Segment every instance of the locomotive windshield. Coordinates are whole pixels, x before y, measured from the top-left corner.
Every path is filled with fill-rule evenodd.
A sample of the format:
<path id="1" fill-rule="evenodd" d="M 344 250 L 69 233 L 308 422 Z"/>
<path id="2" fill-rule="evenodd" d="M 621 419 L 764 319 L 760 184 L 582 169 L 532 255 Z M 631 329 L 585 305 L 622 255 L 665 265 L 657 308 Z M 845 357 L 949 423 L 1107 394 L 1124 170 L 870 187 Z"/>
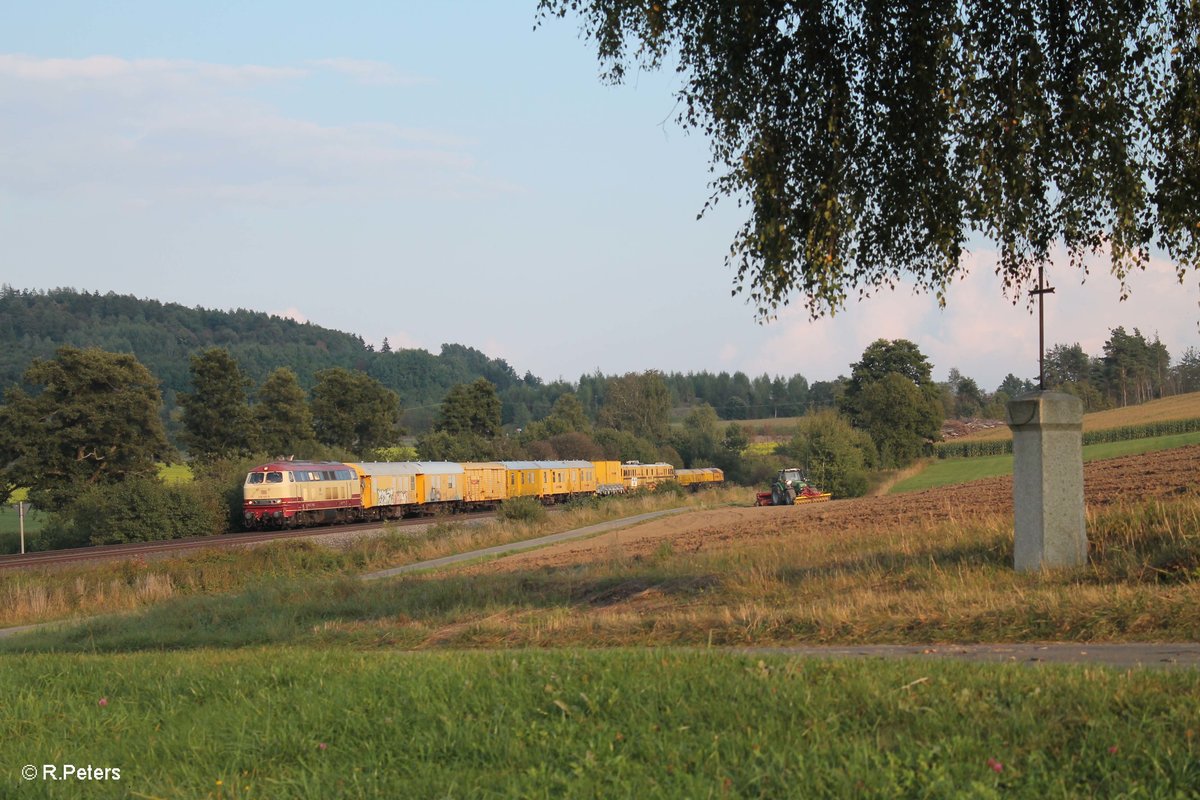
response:
<path id="1" fill-rule="evenodd" d="M 257 472 L 249 473 L 247 479 L 246 483 L 250 485 L 266 483 L 283 483 L 283 473 L 278 471 L 265 472 L 267 473 Z"/>

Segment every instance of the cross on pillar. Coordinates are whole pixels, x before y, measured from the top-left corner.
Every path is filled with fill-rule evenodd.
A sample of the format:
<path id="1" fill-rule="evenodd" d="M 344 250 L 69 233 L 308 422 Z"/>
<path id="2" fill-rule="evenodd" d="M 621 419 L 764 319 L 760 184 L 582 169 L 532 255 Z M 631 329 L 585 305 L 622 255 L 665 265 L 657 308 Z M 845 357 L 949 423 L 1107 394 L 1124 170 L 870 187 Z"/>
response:
<path id="1" fill-rule="evenodd" d="M 1046 287 L 1044 283 L 1044 267 L 1039 264 L 1038 275 L 1038 285 L 1036 289 L 1031 290 L 1030 295 L 1037 296 L 1039 308 L 1039 380 L 1038 387 L 1040 391 L 1045 391 L 1045 370 L 1044 366 L 1045 348 L 1044 321 L 1044 295 L 1054 293 L 1055 289 L 1051 287 Z"/>

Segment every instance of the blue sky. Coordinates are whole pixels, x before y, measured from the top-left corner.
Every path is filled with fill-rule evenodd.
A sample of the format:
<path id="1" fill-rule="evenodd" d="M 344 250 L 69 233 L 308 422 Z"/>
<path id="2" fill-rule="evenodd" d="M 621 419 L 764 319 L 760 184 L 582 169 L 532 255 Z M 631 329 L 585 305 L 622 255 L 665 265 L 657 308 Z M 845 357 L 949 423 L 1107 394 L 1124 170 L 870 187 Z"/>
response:
<path id="1" fill-rule="evenodd" d="M 370 342 L 437 350 L 444 341 L 467 344 L 548 380 L 593 372 L 736 370 L 829 379 L 844 372 L 876 338 L 912 338 L 932 361 L 939 380 L 954 366 L 991 391 L 1009 371 L 1026 378 L 1036 374 L 1036 318 L 1002 298 L 988 247 L 974 248 L 969 277 L 951 287 L 947 309 L 902 287 L 813 324 L 797 306 L 763 325 L 733 289 L 724 257 L 741 216 L 731 199 L 697 221 L 709 193 L 708 144 L 675 125 L 674 74 L 641 73 L 616 88 L 600 82 L 593 46 L 579 39 L 575 20 L 551 20 L 534 31 L 536 2 L 347 3 L 259 2 L 48 2 L 6 8 L 0 39 L 0 279 L 19 288 L 70 286 L 222 309 L 242 308 L 279 313 L 361 335 Z M 1199 343 L 1196 276 L 1179 286 L 1172 265 L 1160 260 L 1132 280 L 1133 296 L 1125 304 L 1102 263 L 1083 285 L 1062 260 L 1047 315 L 1049 342 L 1078 342 L 1094 356 L 1116 324 L 1160 335 L 1174 356 Z"/>

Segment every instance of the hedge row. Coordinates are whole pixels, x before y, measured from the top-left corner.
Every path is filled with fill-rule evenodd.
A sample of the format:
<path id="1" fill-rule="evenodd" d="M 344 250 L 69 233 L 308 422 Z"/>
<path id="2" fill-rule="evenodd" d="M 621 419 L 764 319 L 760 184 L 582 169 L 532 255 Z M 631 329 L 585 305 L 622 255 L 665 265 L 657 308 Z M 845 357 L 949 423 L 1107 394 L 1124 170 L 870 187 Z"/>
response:
<path id="1" fill-rule="evenodd" d="M 1084 432 L 1083 437 L 1083 445 L 1118 442 L 1188 433 L 1200 431 L 1200 418 L 1157 422 Z M 939 443 L 934 445 L 933 450 L 936 457 L 942 459 L 964 457 L 976 457 L 1012 454 L 1012 439 L 997 440 Z"/>

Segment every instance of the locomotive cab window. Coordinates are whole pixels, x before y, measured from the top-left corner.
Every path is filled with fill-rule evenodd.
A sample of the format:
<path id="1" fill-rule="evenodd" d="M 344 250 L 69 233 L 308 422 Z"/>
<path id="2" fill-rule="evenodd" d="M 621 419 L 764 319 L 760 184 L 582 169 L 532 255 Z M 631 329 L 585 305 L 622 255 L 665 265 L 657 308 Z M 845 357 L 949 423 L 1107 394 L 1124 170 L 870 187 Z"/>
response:
<path id="1" fill-rule="evenodd" d="M 264 473 L 248 473 L 246 484 L 250 485 L 256 485 L 264 482 Z"/>
<path id="2" fill-rule="evenodd" d="M 272 471 L 267 473 L 266 474 L 266 483 L 283 483 L 283 472 Z"/>

